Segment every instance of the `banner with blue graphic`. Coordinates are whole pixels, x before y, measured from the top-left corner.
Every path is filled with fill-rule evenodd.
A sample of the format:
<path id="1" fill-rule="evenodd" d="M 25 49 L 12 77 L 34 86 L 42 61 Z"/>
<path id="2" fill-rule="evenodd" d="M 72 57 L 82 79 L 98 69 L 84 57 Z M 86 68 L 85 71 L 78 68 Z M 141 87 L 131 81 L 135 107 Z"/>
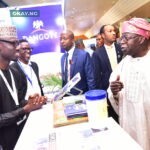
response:
<path id="1" fill-rule="evenodd" d="M 18 35 L 19 39 L 27 39 L 31 45 L 33 49 L 32 53 L 31 60 L 37 63 L 39 67 L 39 71 L 41 82 L 43 83 L 44 87 L 44 94 L 48 93 L 49 94 L 54 92 L 52 91 L 56 91 L 61 88 L 61 78 L 60 67 L 61 69 L 60 61 L 62 54 L 60 48 L 60 40 L 59 38 L 60 34 L 65 27 L 64 20 L 63 7 L 63 3 L 54 3 L 41 6 L 43 5 L 37 6 L 25 6 L 14 8 L 10 8 L 10 16 L 12 20 L 12 22 L 17 28 Z"/>
<path id="2" fill-rule="evenodd" d="M 35 6 L 27 7 L 27 6 L 15 8 L 15 9 L 19 11 L 17 13 L 13 12 L 11 15 L 12 21 L 14 25 L 16 25 L 19 38 L 20 39 L 26 39 L 29 41 L 33 48 L 33 54 L 36 54 L 48 52 L 60 52 L 59 41 L 59 37 L 60 33 L 64 28 L 63 14 L 62 5 L 61 3 L 41 6 Z M 34 12 L 33 16 L 31 16 L 32 11 Z M 34 15 L 35 13 L 36 11 L 38 14 L 39 15 Z M 10 9 L 13 10 L 15 10 L 14 9 Z"/>

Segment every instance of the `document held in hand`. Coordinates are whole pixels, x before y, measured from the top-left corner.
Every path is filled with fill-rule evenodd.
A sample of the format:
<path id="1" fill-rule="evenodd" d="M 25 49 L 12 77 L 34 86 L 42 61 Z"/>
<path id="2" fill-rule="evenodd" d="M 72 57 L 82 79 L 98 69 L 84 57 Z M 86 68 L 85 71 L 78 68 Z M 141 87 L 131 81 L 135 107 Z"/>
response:
<path id="1" fill-rule="evenodd" d="M 70 92 L 70 91 L 81 79 L 80 73 L 78 72 L 64 87 L 57 93 L 56 94 L 54 98 L 54 101 L 59 100 L 67 93 Z"/>

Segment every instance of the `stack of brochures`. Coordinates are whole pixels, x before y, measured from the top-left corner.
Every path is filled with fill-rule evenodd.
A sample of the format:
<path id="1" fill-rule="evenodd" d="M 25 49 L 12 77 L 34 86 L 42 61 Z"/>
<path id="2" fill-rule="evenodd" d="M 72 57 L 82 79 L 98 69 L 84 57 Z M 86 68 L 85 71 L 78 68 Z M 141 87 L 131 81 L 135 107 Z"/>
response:
<path id="1" fill-rule="evenodd" d="M 65 114 L 68 119 L 70 118 L 83 117 L 87 116 L 87 111 L 86 104 L 84 103 L 77 103 L 73 104 L 69 104 L 65 106 L 64 110 Z"/>

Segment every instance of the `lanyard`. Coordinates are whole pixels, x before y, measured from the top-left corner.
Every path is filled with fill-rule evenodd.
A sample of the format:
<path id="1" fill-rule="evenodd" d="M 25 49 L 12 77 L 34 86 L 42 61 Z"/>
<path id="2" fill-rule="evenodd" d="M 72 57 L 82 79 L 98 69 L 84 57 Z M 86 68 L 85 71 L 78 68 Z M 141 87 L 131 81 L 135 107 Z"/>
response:
<path id="1" fill-rule="evenodd" d="M 14 78 L 11 71 L 9 70 L 11 77 L 12 85 L 12 89 L 10 86 L 6 78 L 1 70 L 0 69 L 0 74 L 5 83 L 5 84 L 7 87 L 10 93 L 14 100 L 16 105 L 19 105 L 18 99 L 17 92 L 15 84 Z"/>
<path id="2" fill-rule="evenodd" d="M 17 61 L 17 62 L 21 69 L 24 73 L 27 79 L 30 83 L 32 86 L 32 81 L 28 75 L 25 71 L 23 67 L 19 61 Z M 31 75 L 32 73 L 31 66 L 29 65 L 31 71 Z"/>

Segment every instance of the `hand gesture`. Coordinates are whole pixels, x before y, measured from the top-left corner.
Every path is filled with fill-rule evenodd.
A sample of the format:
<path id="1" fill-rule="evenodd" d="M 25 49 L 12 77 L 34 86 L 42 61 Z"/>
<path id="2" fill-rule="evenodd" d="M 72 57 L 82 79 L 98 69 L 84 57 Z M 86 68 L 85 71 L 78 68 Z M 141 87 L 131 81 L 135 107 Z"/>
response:
<path id="1" fill-rule="evenodd" d="M 113 95 L 117 95 L 119 91 L 121 91 L 123 87 L 123 84 L 120 80 L 120 76 L 118 75 L 115 81 L 111 82 L 110 84 L 110 88 L 113 94 Z"/>
<path id="2" fill-rule="evenodd" d="M 45 104 L 47 100 L 47 97 L 43 96 L 40 96 L 39 94 L 35 94 L 30 96 L 29 95 L 28 102 L 24 107 L 25 112 L 30 112 L 37 109 L 41 108 L 43 104 Z"/>

